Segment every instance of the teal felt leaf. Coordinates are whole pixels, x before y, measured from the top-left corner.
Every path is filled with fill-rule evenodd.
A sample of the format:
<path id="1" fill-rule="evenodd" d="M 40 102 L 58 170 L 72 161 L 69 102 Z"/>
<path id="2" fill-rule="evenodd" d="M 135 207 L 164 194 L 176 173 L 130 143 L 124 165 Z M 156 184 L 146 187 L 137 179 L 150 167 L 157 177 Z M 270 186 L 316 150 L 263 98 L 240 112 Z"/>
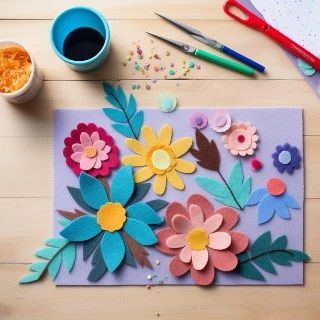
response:
<path id="1" fill-rule="evenodd" d="M 103 258 L 108 269 L 111 273 L 115 271 L 119 266 L 123 260 L 124 259 L 125 251 L 125 246 L 121 236 L 118 232 L 110 232 L 106 231 L 101 241 L 101 250 Z"/>
<path id="2" fill-rule="evenodd" d="M 30 273 L 24 276 L 19 279 L 19 284 L 25 284 L 37 281 L 41 277 L 42 273 L 35 272 L 31 272 L 33 273 Z"/>
<path id="3" fill-rule="evenodd" d="M 128 245 L 123 237 L 122 237 L 124 245 L 125 245 L 125 255 L 124 259 L 125 263 L 133 267 L 136 267 L 137 265 L 135 260 L 132 254 Z"/>
<path id="4" fill-rule="evenodd" d="M 237 255 L 238 263 L 243 262 L 247 260 L 250 260 L 250 256 L 248 252 L 246 251 L 243 252 Z"/>
<path id="5" fill-rule="evenodd" d="M 117 96 L 117 95 L 116 91 L 112 85 L 105 81 L 103 82 L 103 86 L 104 92 L 105 92 L 107 96 Z"/>
<path id="6" fill-rule="evenodd" d="M 118 132 L 126 137 L 131 138 L 136 138 L 130 126 L 129 125 L 121 124 L 112 124 L 112 127 Z"/>
<path id="7" fill-rule="evenodd" d="M 247 200 L 246 205 L 248 206 L 252 206 L 258 204 L 265 195 L 269 193 L 268 192 L 266 188 L 260 188 L 251 193 Z"/>
<path id="8" fill-rule="evenodd" d="M 83 260 L 87 260 L 89 257 L 93 252 L 100 242 L 104 233 L 102 232 L 101 231 L 98 235 L 88 240 L 83 242 Z"/>
<path id="9" fill-rule="evenodd" d="M 239 207 L 237 203 L 236 203 L 234 199 L 231 195 L 232 194 L 228 194 L 228 196 L 226 197 L 215 197 L 215 199 L 219 202 L 223 204 L 234 208 L 239 209 Z"/>
<path id="10" fill-rule="evenodd" d="M 158 224 L 163 223 L 163 220 L 151 207 L 146 204 L 141 202 L 138 202 L 126 208 L 127 216 L 134 219 L 139 220 L 147 224 Z"/>
<path id="11" fill-rule="evenodd" d="M 248 261 L 243 263 L 238 264 L 237 269 L 236 267 L 235 272 L 241 276 L 246 278 L 255 280 L 260 281 L 265 281 L 265 279 L 261 272 L 250 262 Z"/>
<path id="12" fill-rule="evenodd" d="M 72 223 L 72 220 L 65 219 L 61 219 L 58 221 L 61 226 L 65 227 Z"/>
<path id="13" fill-rule="evenodd" d="M 251 188 L 251 177 L 247 177 L 240 188 L 238 193 L 236 193 L 236 196 L 237 200 L 241 207 L 245 207 L 247 200 L 250 194 Z"/>
<path id="14" fill-rule="evenodd" d="M 142 110 L 140 110 L 132 117 L 130 121 L 131 123 L 132 128 L 134 133 L 137 138 L 139 137 L 140 133 L 144 118 L 144 114 Z"/>
<path id="15" fill-rule="evenodd" d="M 107 268 L 104 261 L 101 251 L 101 245 L 99 244 L 93 256 L 92 261 L 91 263 L 93 267 L 90 272 L 87 278 L 87 280 L 91 282 L 95 282 L 101 279 L 106 273 L 108 269 Z"/>
<path id="16" fill-rule="evenodd" d="M 52 259 L 48 265 L 48 273 L 49 275 L 52 279 L 53 280 L 55 279 L 59 271 L 61 265 L 62 259 L 62 255 L 63 254 L 59 253 Z"/>
<path id="17" fill-rule="evenodd" d="M 130 198 L 127 204 L 128 206 L 137 202 L 138 202 L 143 199 L 143 198 L 146 194 L 150 188 L 151 184 L 152 183 L 137 183 L 135 184 L 134 185 L 134 189 L 133 193 Z"/>
<path id="18" fill-rule="evenodd" d="M 94 213 L 95 215 L 96 211 L 96 210 L 87 205 L 82 196 L 81 193 L 80 189 L 78 188 L 68 186 L 67 188 L 70 194 L 76 203 L 83 209 L 87 212 Z"/>
<path id="19" fill-rule="evenodd" d="M 85 215 L 87 216 L 82 216 L 74 220 L 66 227 L 59 234 L 70 241 L 85 241 L 90 239 L 96 236 L 101 230 L 100 226 L 97 224 L 96 219 L 95 217 L 89 216 Z"/>
<path id="20" fill-rule="evenodd" d="M 119 85 L 117 89 L 117 94 L 118 100 L 120 103 L 123 109 L 126 109 L 127 105 L 127 101 L 126 96 L 121 86 Z"/>
<path id="21" fill-rule="evenodd" d="M 134 219 L 128 217 L 125 223 L 123 228 L 125 232 L 141 245 L 152 245 L 158 242 L 158 240 L 151 228 L 148 225 L 141 221 Z"/>
<path id="22" fill-rule="evenodd" d="M 112 108 L 103 108 L 104 113 L 106 114 L 108 118 L 115 122 L 121 123 L 125 123 L 127 122 L 127 118 L 125 115 L 125 113 L 120 110 Z"/>
<path id="23" fill-rule="evenodd" d="M 53 258 L 54 256 L 58 251 L 58 249 L 53 247 L 47 247 L 39 249 L 35 252 L 35 254 L 36 256 L 42 258 L 47 259 L 49 260 Z"/>
<path id="24" fill-rule="evenodd" d="M 63 238 L 50 238 L 45 241 L 45 243 L 46 245 L 52 247 L 59 248 L 66 244 L 67 242 L 67 240 Z"/>
<path id="25" fill-rule="evenodd" d="M 223 198 L 227 197 L 229 193 L 230 193 L 228 189 L 224 184 L 213 179 L 200 176 L 198 176 L 195 178 L 197 183 L 205 190 L 211 194 L 216 197 Z"/>
<path id="26" fill-rule="evenodd" d="M 290 261 L 291 255 L 289 252 L 283 251 L 279 251 L 277 252 L 273 252 L 269 253 L 269 256 L 272 261 L 280 265 L 287 266 L 291 266 L 291 262 Z"/>
<path id="27" fill-rule="evenodd" d="M 97 179 L 83 172 L 80 175 L 79 184 L 80 182 L 80 188 L 81 194 L 85 202 L 91 207 L 97 210 L 99 210 L 101 206 L 107 203 L 108 201 L 108 197 L 105 189 L 102 183 Z"/>
<path id="28" fill-rule="evenodd" d="M 29 267 L 30 271 L 37 272 L 42 272 L 46 269 L 47 265 L 47 262 L 43 261 L 39 261 L 32 263 Z"/>
<path id="29" fill-rule="evenodd" d="M 62 257 L 64 265 L 66 268 L 69 273 L 72 269 L 74 265 L 76 257 L 76 247 L 75 243 L 69 243 L 64 249 L 62 252 Z"/>
<path id="30" fill-rule="evenodd" d="M 234 194 L 238 194 L 242 185 L 243 179 L 243 174 L 242 170 L 241 163 L 242 162 L 238 161 L 232 166 L 227 182 L 228 180 L 228 184 Z"/>
<path id="31" fill-rule="evenodd" d="M 110 95 L 108 95 L 105 97 L 108 102 L 112 105 L 117 108 L 122 109 L 122 108 L 119 102 L 116 97 L 117 96 Z"/>
<path id="32" fill-rule="evenodd" d="M 145 203 L 150 206 L 153 210 L 157 212 L 161 210 L 162 208 L 166 207 L 169 203 L 167 201 L 160 199 L 154 199 L 156 200 L 152 200 Z"/>
<path id="33" fill-rule="evenodd" d="M 261 254 L 269 250 L 271 246 L 271 232 L 269 231 L 267 231 L 257 238 L 251 246 L 251 250 L 250 251 L 252 256 L 256 256 Z"/>
<path id="34" fill-rule="evenodd" d="M 271 274 L 277 274 L 277 272 L 275 268 L 269 258 L 269 256 L 267 253 L 266 255 L 260 256 L 254 259 L 254 263 L 259 267 L 265 271 Z"/>
<path id="35" fill-rule="evenodd" d="M 274 250 L 282 250 L 286 248 L 287 246 L 287 237 L 288 236 L 284 235 L 279 237 L 275 240 L 274 240 L 271 246 L 271 249 Z"/>
<path id="36" fill-rule="evenodd" d="M 308 255 L 305 253 L 301 251 L 297 250 L 288 249 L 287 251 L 291 254 L 290 260 L 296 262 L 301 262 L 306 261 L 310 259 Z"/>
<path id="37" fill-rule="evenodd" d="M 127 116 L 129 119 L 134 115 L 136 111 L 137 105 L 135 97 L 131 94 L 130 93 L 128 105 L 125 111 L 126 111 Z"/>

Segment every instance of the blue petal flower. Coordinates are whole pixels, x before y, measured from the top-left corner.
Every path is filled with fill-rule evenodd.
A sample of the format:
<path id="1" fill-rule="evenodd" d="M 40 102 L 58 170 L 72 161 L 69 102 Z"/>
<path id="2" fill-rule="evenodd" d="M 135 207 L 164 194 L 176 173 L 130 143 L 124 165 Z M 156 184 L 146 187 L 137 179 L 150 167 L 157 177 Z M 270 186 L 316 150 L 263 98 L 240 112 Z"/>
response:
<path id="1" fill-rule="evenodd" d="M 284 200 L 283 194 L 282 196 L 280 196 L 274 197 L 273 202 L 273 204 L 276 214 L 283 219 L 291 219 L 291 216 L 287 206 Z"/>
<path id="2" fill-rule="evenodd" d="M 127 216 L 134 219 L 139 220 L 147 224 L 159 224 L 163 222 L 163 220 L 150 206 L 146 204 L 141 202 L 138 202 L 126 208 Z"/>
<path id="3" fill-rule="evenodd" d="M 247 201 L 246 205 L 249 206 L 255 205 L 258 204 L 263 197 L 264 195 L 268 194 L 267 189 L 265 188 L 258 188 L 258 189 L 251 193 Z"/>
<path id="4" fill-rule="evenodd" d="M 152 245 L 158 242 L 158 240 L 151 228 L 148 225 L 141 221 L 131 218 L 128 217 L 124 225 L 123 230 L 136 241 L 140 244 L 143 245 Z"/>
<path id="5" fill-rule="evenodd" d="M 107 267 L 110 272 L 114 272 L 118 267 L 121 263 L 125 255 L 125 246 L 123 240 L 121 236 L 118 232 L 110 232 L 106 231 L 101 241 L 101 250 L 103 258 Z"/>
<path id="6" fill-rule="evenodd" d="M 110 195 L 112 203 L 113 202 L 118 202 L 122 204 L 122 206 L 126 206 L 125 205 L 128 201 L 133 193 L 134 189 L 134 183 L 133 179 L 132 166 L 128 165 L 126 165 L 120 169 L 116 172 L 113 178 L 112 183 L 110 190 Z"/>
<path id="7" fill-rule="evenodd" d="M 275 204 L 274 199 L 277 198 L 269 194 L 268 194 L 264 196 L 263 197 L 258 206 L 258 224 L 262 224 L 268 221 L 272 218 L 274 214 L 275 208 L 274 209 Z"/>
<path id="8" fill-rule="evenodd" d="M 299 204 L 293 197 L 286 193 L 282 196 L 284 201 L 289 208 L 298 209 L 300 209 L 300 205 Z"/>
<path id="9" fill-rule="evenodd" d="M 101 230 L 100 226 L 97 224 L 96 219 L 95 217 L 85 215 L 78 218 L 73 221 L 59 233 L 59 234 L 70 241 L 85 241 L 90 239 L 96 236 Z"/>
<path id="10" fill-rule="evenodd" d="M 93 208 L 97 210 L 99 210 L 101 206 L 108 202 L 108 198 L 105 190 L 104 187 L 101 182 L 97 179 L 85 173 L 81 173 L 80 176 L 80 190 L 83 198 L 88 205 Z"/>

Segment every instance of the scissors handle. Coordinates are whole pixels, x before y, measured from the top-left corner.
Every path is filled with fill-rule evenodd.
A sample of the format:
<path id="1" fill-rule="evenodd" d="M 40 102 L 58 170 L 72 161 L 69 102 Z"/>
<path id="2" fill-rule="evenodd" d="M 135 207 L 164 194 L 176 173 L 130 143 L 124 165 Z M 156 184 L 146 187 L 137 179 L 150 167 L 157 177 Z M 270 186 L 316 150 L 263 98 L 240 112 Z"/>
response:
<path id="1" fill-rule="evenodd" d="M 235 0 L 227 0 L 223 7 L 225 12 L 230 16 L 241 23 L 262 32 L 277 42 L 286 49 L 290 52 L 303 60 L 312 66 L 317 70 L 320 71 L 320 59 L 285 35 L 270 25 L 265 21 L 251 12 L 242 5 Z M 233 12 L 234 7 L 239 12 L 245 17 L 242 17 Z"/>

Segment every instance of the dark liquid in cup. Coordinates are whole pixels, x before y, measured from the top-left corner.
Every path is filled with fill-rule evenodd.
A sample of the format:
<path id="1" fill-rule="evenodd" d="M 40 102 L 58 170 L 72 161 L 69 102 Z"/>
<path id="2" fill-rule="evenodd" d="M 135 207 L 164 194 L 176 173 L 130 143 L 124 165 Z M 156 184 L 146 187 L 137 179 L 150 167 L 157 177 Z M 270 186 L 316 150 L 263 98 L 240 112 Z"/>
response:
<path id="1" fill-rule="evenodd" d="M 103 36 L 95 29 L 89 28 L 83 27 L 85 28 L 80 28 L 76 29 L 69 34 L 66 38 L 63 45 L 63 53 L 66 58 L 77 61 L 82 61 L 87 60 L 97 55 L 102 48 L 104 44 L 105 40 Z"/>

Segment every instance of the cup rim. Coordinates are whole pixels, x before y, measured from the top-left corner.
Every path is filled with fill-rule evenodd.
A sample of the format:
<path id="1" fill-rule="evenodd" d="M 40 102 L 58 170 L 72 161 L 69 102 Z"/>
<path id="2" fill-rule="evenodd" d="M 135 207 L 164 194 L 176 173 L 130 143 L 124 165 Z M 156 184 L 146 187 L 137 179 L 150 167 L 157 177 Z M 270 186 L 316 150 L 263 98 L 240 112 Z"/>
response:
<path id="1" fill-rule="evenodd" d="M 35 71 L 35 61 L 32 55 L 28 49 L 25 46 L 18 42 L 13 40 L 7 39 L 1 39 L 0 42 L 0 47 L 1 45 L 1 44 L 6 43 L 9 45 L 11 44 L 19 47 L 24 49 L 28 54 L 30 56 L 31 64 L 31 72 L 28 80 L 21 88 L 16 91 L 7 93 L 3 92 L 0 92 L 0 96 L 1 95 L 5 97 L 12 97 L 19 96 L 23 93 L 28 90 L 31 84 L 34 77 Z"/>
<path id="2" fill-rule="evenodd" d="M 100 55 L 102 55 L 105 50 L 109 45 L 110 41 L 110 29 L 106 19 L 99 11 L 93 8 L 86 6 L 73 6 L 62 11 L 55 17 L 51 26 L 50 33 L 50 39 L 51 45 L 54 51 L 58 56 L 61 59 L 65 62 L 69 64 L 80 66 L 86 65 L 91 63 L 95 61 Z M 54 42 L 53 37 L 53 31 L 56 24 L 59 19 L 63 16 L 71 11 L 80 10 L 78 9 L 91 11 L 93 13 L 102 21 L 106 31 L 106 35 L 103 47 L 100 50 L 96 55 L 89 59 L 85 60 L 77 61 L 79 60 L 73 60 L 66 57 L 62 54 L 60 52 L 57 48 Z"/>

